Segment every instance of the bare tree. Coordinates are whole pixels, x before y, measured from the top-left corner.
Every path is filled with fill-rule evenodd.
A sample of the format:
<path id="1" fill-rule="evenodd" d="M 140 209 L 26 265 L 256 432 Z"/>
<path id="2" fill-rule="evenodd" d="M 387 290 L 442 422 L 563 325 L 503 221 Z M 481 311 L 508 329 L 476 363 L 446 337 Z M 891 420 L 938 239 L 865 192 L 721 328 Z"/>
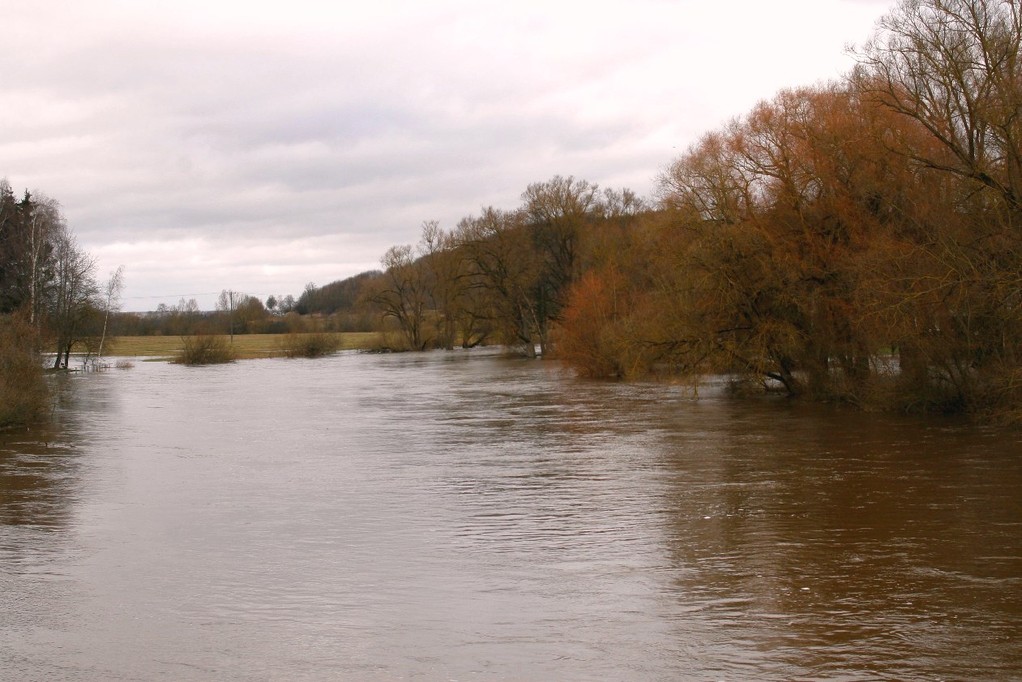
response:
<path id="1" fill-rule="evenodd" d="M 103 292 L 103 308 L 104 318 L 97 354 L 101 359 L 109 318 L 111 312 L 119 309 L 120 303 L 120 294 L 123 287 L 123 281 L 124 265 L 117 268 L 111 275 L 104 287 Z"/>
<path id="2" fill-rule="evenodd" d="M 64 228 L 55 241 L 54 250 L 55 283 L 50 312 L 50 327 L 56 339 L 56 356 L 53 368 L 67 367 L 70 355 L 74 346 L 83 340 L 83 329 L 86 316 L 92 308 L 92 302 L 98 290 L 94 277 L 95 264 L 93 259 L 79 247 L 75 237 Z"/>
<path id="3" fill-rule="evenodd" d="M 504 343 L 520 346 L 528 356 L 535 356 L 537 342 L 542 347 L 545 327 L 535 295 L 540 282 L 542 264 L 530 237 L 523 211 L 503 211 L 487 206 L 478 217 L 470 216 L 461 220 L 456 231 L 458 246 L 463 250 L 470 269 L 470 295 L 475 316 L 490 319 Z"/>
<path id="4" fill-rule="evenodd" d="M 877 34 L 857 55 L 860 62 L 855 77 L 862 90 L 877 94 L 888 107 L 922 124 L 928 130 L 938 147 L 909 149 L 909 153 L 921 164 L 971 180 L 996 192 L 1016 212 L 1022 209 L 1022 10 L 1019 0 L 903 0 L 894 11 L 880 21 Z"/>
<path id="5" fill-rule="evenodd" d="M 459 320 L 463 318 L 465 294 L 469 283 L 463 251 L 457 247 L 454 234 L 444 231 L 434 219 L 423 223 L 419 249 L 428 280 L 430 297 L 434 308 L 437 344 L 449 350 L 453 348 L 458 336 Z M 471 344 L 471 331 L 467 337 L 462 339 L 462 344 Z"/>
<path id="6" fill-rule="evenodd" d="M 429 293 L 425 266 L 410 245 L 391 247 L 381 260 L 385 273 L 375 284 L 375 288 L 369 295 L 368 299 L 380 309 L 384 317 L 395 320 L 409 348 L 413 350 L 423 350 L 431 341 L 425 336 L 425 324 L 429 298 Z"/>
<path id="7" fill-rule="evenodd" d="M 523 211 L 528 222 L 533 246 L 541 268 L 532 297 L 536 305 L 541 347 L 545 353 L 549 342 L 549 323 L 560 318 L 568 288 L 580 275 L 580 244 L 582 233 L 594 217 L 603 214 L 598 185 L 572 177 L 556 176 L 547 182 L 530 184 L 522 196 L 524 202 Z"/>
<path id="8" fill-rule="evenodd" d="M 226 289 L 221 291 L 216 304 L 217 310 L 226 314 L 228 321 L 228 327 L 232 344 L 233 342 L 235 323 L 235 315 L 241 296 L 238 292 Z"/>

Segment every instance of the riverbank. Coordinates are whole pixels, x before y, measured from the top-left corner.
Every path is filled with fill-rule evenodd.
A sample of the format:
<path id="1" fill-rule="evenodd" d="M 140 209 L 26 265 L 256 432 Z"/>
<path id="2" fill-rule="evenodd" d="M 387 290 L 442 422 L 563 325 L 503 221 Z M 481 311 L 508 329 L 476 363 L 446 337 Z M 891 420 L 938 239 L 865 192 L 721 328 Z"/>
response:
<path id="1" fill-rule="evenodd" d="M 178 354 L 183 349 L 185 337 L 175 336 L 123 336 L 115 338 L 104 347 L 104 357 L 119 357 L 169 358 Z M 283 334 L 247 334 L 234 336 L 231 343 L 238 359 L 249 359 L 273 357 L 282 357 L 286 339 L 291 335 Z M 331 334 L 338 341 L 338 350 L 372 350 L 384 346 L 384 336 L 376 332 L 339 332 Z"/>

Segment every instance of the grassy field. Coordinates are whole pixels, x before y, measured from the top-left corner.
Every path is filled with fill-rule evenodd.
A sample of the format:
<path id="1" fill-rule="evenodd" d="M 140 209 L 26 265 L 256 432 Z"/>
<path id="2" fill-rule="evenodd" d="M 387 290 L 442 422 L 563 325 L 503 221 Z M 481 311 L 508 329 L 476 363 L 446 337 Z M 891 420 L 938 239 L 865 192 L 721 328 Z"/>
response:
<path id="1" fill-rule="evenodd" d="M 115 338 L 104 347 L 104 356 L 168 358 L 180 352 L 183 345 L 183 337 L 169 336 L 126 336 Z M 282 357 L 282 344 L 287 335 L 281 334 L 248 334 L 234 336 L 233 347 L 239 359 Z M 374 332 L 333 333 L 338 340 L 340 350 L 349 350 L 354 349 L 367 350 L 380 347 L 382 343 L 382 335 Z"/>

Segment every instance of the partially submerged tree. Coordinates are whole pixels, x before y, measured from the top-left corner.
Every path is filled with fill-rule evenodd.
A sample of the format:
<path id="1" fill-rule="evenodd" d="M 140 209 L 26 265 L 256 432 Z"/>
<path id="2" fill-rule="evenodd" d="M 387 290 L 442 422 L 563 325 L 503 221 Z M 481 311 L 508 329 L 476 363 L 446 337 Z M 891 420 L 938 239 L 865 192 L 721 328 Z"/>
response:
<path id="1" fill-rule="evenodd" d="M 424 350 L 431 340 L 426 334 L 426 319 L 430 301 L 426 267 L 411 245 L 392 246 L 380 260 L 385 273 L 370 285 L 367 299 L 380 310 L 384 318 L 395 322 L 409 350 Z"/>
<path id="2" fill-rule="evenodd" d="M 53 368 L 68 367 L 70 355 L 75 346 L 83 341 L 88 334 L 85 325 L 87 317 L 95 308 L 93 304 L 97 293 L 97 287 L 94 277 L 95 261 L 77 244 L 77 240 L 69 232 L 65 231 L 56 238 L 53 261 L 54 275 L 53 293 L 49 313 L 49 327 L 55 338 L 56 355 Z"/>
<path id="3" fill-rule="evenodd" d="M 494 327 L 498 341 L 520 348 L 529 356 L 535 356 L 537 345 L 544 346 L 546 326 L 542 320 L 540 307 L 534 295 L 540 280 L 540 264 L 530 241 L 524 217 L 520 211 L 503 211 L 490 207 L 484 209 L 478 217 L 472 216 L 462 220 L 457 227 L 457 242 L 467 260 L 471 289 L 480 295 L 473 297 L 475 316 L 489 318 Z"/>

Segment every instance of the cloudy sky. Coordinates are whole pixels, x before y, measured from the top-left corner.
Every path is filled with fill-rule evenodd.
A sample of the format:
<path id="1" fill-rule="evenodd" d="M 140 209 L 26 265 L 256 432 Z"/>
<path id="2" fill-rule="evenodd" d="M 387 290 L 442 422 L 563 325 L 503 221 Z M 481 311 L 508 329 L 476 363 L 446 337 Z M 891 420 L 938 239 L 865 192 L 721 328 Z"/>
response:
<path id="1" fill-rule="evenodd" d="M 486 205 L 515 208 L 526 185 L 561 174 L 650 196 L 658 171 L 704 134 L 782 88 L 838 78 L 852 65 L 845 48 L 868 39 L 876 20 L 893 6 L 895 0 L 519 0 L 497 3 L 484 0 L 244 0 L 0 0 L 0 171 L 17 191 L 39 190 L 59 201 L 81 244 L 97 259 L 100 278 L 125 265 L 124 309 L 145 311 L 189 297 L 210 309 L 219 290 L 231 289 L 259 296 L 300 293 L 308 281 L 321 285 L 374 267 L 390 245 L 416 242 L 422 221 L 436 218 L 446 229 Z"/>

